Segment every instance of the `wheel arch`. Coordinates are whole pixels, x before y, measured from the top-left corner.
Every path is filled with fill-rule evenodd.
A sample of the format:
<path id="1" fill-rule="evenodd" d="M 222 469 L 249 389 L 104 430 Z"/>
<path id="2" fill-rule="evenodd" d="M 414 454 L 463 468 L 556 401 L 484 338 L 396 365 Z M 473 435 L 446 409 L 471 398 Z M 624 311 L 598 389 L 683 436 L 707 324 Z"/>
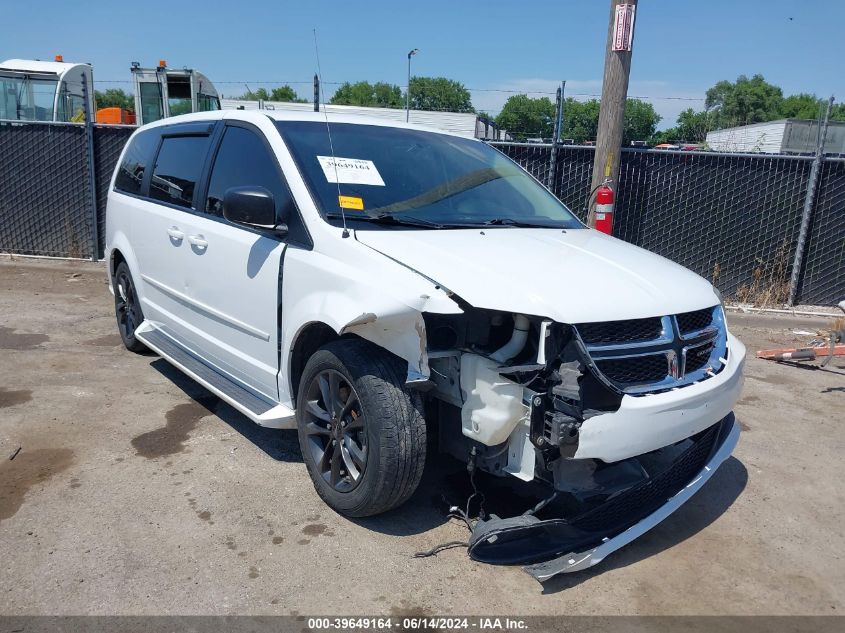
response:
<path id="1" fill-rule="evenodd" d="M 125 262 L 129 268 L 131 273 L 137 284 L 139 283 L 139 272 L 138 263 L 130 241 L 123 231 L 115 232 L 107 246 L 105 255 L 109 280 L 112 280 L 117 267 L 121 262 Z"/>
<path id="2" fill-rule="evenodd" d="M 329 325 L 321 321 L 312 321 L 303 325 L 296 334 L 290 349 L 288 364 L 288 373 L 291 398 L 295 408 L 299 385 L 307 361 L 318 349 L 327 343 L 341 338 L 340 334 Z"/>
<path id="3" fill-rule="evenodd" d="M 109 259 L 108 268 L 110 279 L 113 279 L 116 272 L 116 270 L 120 263 L 126 262 L 126 258 L 120 249 L 114 248 L 111 252 Z"/>
<path id="4" fill-rule="evenodd" d="M 301 327 L 296 334 L 290 349 L 288 364 L 288 372 L 291 400 L 295 409 L 301 379 L 305 366 L 312 355 L 329 342 L 347 339 L 358 339 L 365 340 L 387 353 L 410 365 L 414 362 L 415 358 L 410 358 L 398 353 L 395 346 L 382 344 L 378 336 L 372 336 L 373 328 L 365 328 L 356 332 L 354 322 L 343 327 L 339 330 L 322 321 L 310 321 Z M 424 328 L 415 327 L 411 336 L 420 337 L 419 348 L 425 359 L 425 333 Z M 364 320 L 368 325 L 373 322 L 365 318 Z"/>

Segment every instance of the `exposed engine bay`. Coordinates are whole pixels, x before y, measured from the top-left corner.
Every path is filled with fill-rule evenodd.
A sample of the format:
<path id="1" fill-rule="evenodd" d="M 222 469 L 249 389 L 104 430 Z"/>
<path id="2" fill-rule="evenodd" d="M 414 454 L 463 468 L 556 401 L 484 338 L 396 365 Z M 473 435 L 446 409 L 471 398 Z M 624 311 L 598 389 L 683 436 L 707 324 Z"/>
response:
<path id="1" fill-rule="evenodd" d="M 588 369 L 590 363 L 573 327 L 542 320 L 532 321 L 521 315 L 514 316 L 482 310 L 460 315 L 424 315 L 429 336 L 429 361 L 434 388 L 431 394 L 442 401 L 441 416 L 454 417 L 447 407 L 460 408 L 460 430 L 468 442 L 451 437 L 449 429 L 440 429 L 448 439 L 442 448 L 464 461 L 476 442 L 480 468 L 495 474 L 509 473 L 526 480 L 534 479 L 533 456 L 536 447 L 543 467 L 562 456 L 573 457 L 581 424 L 593 414 L 618 410 L 622 395 Z M 511 442 L 513 452 L 496 459 Z M 522 464 L 526 451 L 530 464 Z M 532 446 L 525 445 L 524 436 L 529 438 Z M 550 473 L 548 469 L 541 467 L 540 473 Z"/>
<path id="2" fill-rule="evenodd" d="M 729 411 L 681 438 L 665 434 L 666 442 L 614 461 L 577 455 L 582 434 L 593 418 L 619 413 L 624 398 L 637 400 L 702 382 L 717 375 L 727 363 L 728 352 L 721 306 L 717 306 L 686 314 L 603 324 L 567 325 L 539 318 L 477 309 L 454 315 L 425 314 L 431 379 L 428 386 L 430 418 L 436 420 L 439 449 L 467 463 L 472 478 L 476 469 L 498 476 L 510 475 L 546 488 L 548 497 L 514 517 L 486 516 L 482 507 L 477 523 L 462 515 L 472 532 L 468 547 L 472 558 L 489 563 L 541 565 L 526 569 L 536 577 L 575 570 L 578 556 L 549 567 L 548 558 L 595 547 L 635 525 L 686 487 L 736 429 Z"/>

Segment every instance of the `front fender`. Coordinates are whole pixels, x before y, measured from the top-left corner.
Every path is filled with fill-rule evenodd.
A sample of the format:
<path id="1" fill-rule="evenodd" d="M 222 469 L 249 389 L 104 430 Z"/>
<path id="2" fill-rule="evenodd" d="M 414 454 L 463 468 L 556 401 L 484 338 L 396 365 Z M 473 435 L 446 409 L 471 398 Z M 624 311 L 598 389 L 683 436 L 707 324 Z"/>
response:
<path id="1" fill-rule="evenodd" d="M 354 334 L 372 342 L 408 362 L 409 369 L 425 378 L 429 376 L 425 326 L 421 312 L 460 313 L 460 309 L 444 290 L 416 273 L 387 260 L 369 249 L 360 248 L 353 267 L 340 260 L 315 251 L 290 250 L 284 259 L 283 282 L 282 352 L 284 379 L 279 383 L 283 403 L 292 401 L 291 370 L 291 354 L 298 336 L 311 323 L 319 322 L 328 325 L 339 335 Z"/>

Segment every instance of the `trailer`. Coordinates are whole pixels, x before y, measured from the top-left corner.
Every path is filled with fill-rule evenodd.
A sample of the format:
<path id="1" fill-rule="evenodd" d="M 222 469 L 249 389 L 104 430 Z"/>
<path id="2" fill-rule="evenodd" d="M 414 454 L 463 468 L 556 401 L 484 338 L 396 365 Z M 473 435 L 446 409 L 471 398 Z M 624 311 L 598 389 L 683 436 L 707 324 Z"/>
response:
<path id="1" fill-rule="evenodd" d="M 511 137 L 505 130 L 501 130 L 491 119 L 472 113 L 410 110 L 407 117 L 410 123 L 444 130 L 464 137 L 500 141 L 511 140 Z M 329 114 L 366 116 L 402 122 L 406 119 L 405 109 L 330 104 L 320 103 L 320 110 Z M 266 101 L 262 100 L 222 99 L 222 109 L 253 110 L 287 110 L 304 112 L 315 110 L 313 103 Z"/>
<path id="2" fill-rule="evenodd" d="M 783 119 L 712 131 L 707 133 L 706 142 L 711 150 L 722 152 L 762 153 L 781 154 L 810 154 L 815 153 L 821 126 L 819 120 Z M 825 142 L 825 152 L 829 154 L 845 154 L 845 122 L 830 121 Z"/>

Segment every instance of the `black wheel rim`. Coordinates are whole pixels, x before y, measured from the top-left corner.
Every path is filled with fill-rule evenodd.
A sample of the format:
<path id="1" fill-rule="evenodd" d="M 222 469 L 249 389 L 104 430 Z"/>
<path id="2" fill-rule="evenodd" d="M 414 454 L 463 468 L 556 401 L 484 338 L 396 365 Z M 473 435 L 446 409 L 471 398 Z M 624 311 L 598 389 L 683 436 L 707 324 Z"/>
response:
<path id="1" fill-rule="evenodd" d="M 140 318 L 136 296 L 132 282 L 129 276 L 125 271 L 121 271 L 116 278 L 115 298 L 115 302 L 118 325 L 124 339 L 131 339 L 134 335 L 135 330 L 140 323 Z"/>
<path id="2" fill-rule="evenodd" d="M 318 472 L 325 481 L 339 492 L 349 492 L 358 486 L 363 477 L 367 465 L 368 449 L 365 422 L 357 392 L 352 384 L 338 371 L 327 369 L 317 374 L 309 384 L 304 404 L 305 428 L 308 449 Z"/>

